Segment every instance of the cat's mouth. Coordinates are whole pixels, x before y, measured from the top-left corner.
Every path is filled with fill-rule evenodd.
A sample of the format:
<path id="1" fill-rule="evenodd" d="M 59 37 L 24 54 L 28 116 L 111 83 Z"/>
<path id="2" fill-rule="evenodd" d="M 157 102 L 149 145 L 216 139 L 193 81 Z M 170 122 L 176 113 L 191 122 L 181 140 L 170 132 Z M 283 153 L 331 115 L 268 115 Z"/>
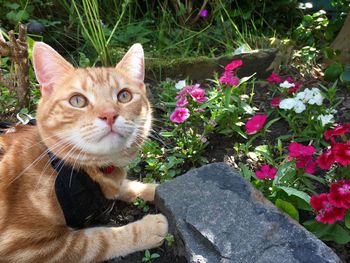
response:
<path id="1" fill-rule="evenodd" d="M 105 138 L 112 138 L 110 139 L 120 137 L 125 139 L 127 137 L 121 133 L 121 132 L 113 130 L 112 128 L 110 131 L 108 131 L 105 135 L 104 134 L 100 140 L 104 139 Z"/>

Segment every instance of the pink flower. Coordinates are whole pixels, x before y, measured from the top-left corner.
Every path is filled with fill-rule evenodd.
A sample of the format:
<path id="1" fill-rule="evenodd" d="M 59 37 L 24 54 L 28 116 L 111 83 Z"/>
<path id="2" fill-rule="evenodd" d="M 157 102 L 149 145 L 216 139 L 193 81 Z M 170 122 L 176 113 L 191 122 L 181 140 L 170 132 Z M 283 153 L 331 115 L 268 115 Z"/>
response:
<path id="1" fill-rule="evenodd" d="M 313 209 L 318 213 L 316 217 L 316 221 L 326 224 L 332 224 L 336 222 L 336 221 L 340 221 L 344 219 L 346 211 L 346 209 L 344 208 L 340 208 L 336 207 L 331 203 L 330 196 L 329 194 L 321 193 L 323 194 L 311 196 L 310 203 Z"/>
<path id="2" fill-rule="evenodd" d="M 261 130 L 263 127 L 267 118 L 267 115 L 265 114 L 257 114 L 255 115 L 247 121 L 245 126 L 247 134 L 253 134 Z"/>
<path id="3" fill-rule="evenodd" d="M 302 144 L 295 142 L 293 142 L 289 144 L 288 148 L 290 157 L 297 157 L 312 156 L 316 149 L 312 146 L 305 146 Z"/>
<path id="4" fill-rule="evenodd" d="M 183 107 L 188 104 L 187 98 L 185 97 L 181 97 L 177 100 L 176 105 L 178 107 Z"/>
<path id="5" fill-rule="evenodd" d="M 267 79 L 270 84 L 275 83 L 281 83 L 282 81 L 281 77 L 277 74 L 274 72 L 272 72 L 272 73 Z"/>
<path id="6" fill-rule="evenodd" d="M 275 177 L 277 172 L 277 168 L 273 167 L 271 169 L 269 165 L 264 165 L 262 166 L 261 166 L 260 170 L 256 171 L 255 176 L 256 174 L 256 177 L 263 180 L 266 179 L 272 179 L 272 181 Z"/>
<path id="7" fill-rule="evenodd" d="M 333 153 L 331 149 L 330 149 L 320 155 L 316 161 L 316 162 L 320 168 L 327 170 L 332 166 L 335 161 L 335 158 Z"/>
<path id="8" fill-rule="evenodd" d="M 234 76 L 232 72 L 230 71 L 224 71 L 224 72 L 219 79 L 219 83 L 222 84 L 227 84 L 233 86 L 237 86 L 239 84 L 240 80 L 238 77 Z"/>
<path id="9" fill-rule="evenodd" d="M 172 122 L 179 123 L 183 123 L 188 117 L 189 119 L 190 114 L 188 109 L 187 108 L 179 107 L 181 108 L 176 108 L 174 112 L 171 114 L 170 119 Z"/>
<path id="10" fill-rule="evenodd" d="M 205 10 L 201 10 L 199 13 L 199 16 L 203 18 L 206 18 L 208 15 L 208 10 L 204 9 Z"/>
<path id="11" fill-rule="evenodd" d="M 189 91 L 189 93 L 193 99 L 195 101 L 199 103 L 202 103 L 208 100 L 207 96 L 206 98 L 205 95 L 205 90 L 200 88 L 198 87 L 200 86 L 196 87 Z"/>
<path id="12" fill-rule="evenodd" d="M 305 169 L 306 172 L 310 174 L 313 174 L 315 172 L 316 166 L 316 162 L 314 162 L 312 156 L 301 156 L 296 158 L 296 168 L 301 169 Z"/>
<path id="13" fill-rule="evenodd" d="M 192 88 L 192 86 L 185 86 L 185 87 L 181 89 L 178 93 L 178 95 L 174 98 L 179 99 L 186 96 L 188 93 Z"/>
<path id="14" fill-rule="evenodd" d="M 350 208 L 350 180 L 340 180 L 338 181 L 333 183 L 330 187 L 330 193 L 329 198 L 333 205 L 337 207 L 340 207 L 348 209 Z"/>
<path id="15" fill-rule="evenodd" d="M 239 67 L 243 64 L 243 61 L 241 60 L 233 60 L 232 62 L 226 65 L 225 70 L 226 71 L 230 71 L 234 70 Z"/>
<path id="16" fill-rule="evenodd" d="M 334 136 L 338 136 L 342 135 L 346 133 L 350 130 L 350 123 L 344 123 L 346 124 L 336 126 L 336 127 L 331 130 L 328 130 L 324 132 L 324 136 L 326 140 L 328 140 L 332 137 Z"/>
<path id="17" fill-rule="evenodd" d="M 281 100 L 281 98 L 277 97 L 275 98 L 273 98 L 271 102 L 271 106 L 274 107 L 278 107 Z"/>

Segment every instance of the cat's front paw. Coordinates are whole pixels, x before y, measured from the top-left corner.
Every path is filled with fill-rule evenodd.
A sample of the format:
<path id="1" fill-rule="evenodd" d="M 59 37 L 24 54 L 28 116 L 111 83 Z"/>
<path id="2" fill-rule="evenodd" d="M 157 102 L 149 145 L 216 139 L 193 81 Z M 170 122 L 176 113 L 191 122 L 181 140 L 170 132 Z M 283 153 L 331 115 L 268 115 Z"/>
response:
<path id="1" fill-rule="evenodd" d="M 161 214 L 154 215 L 148 215 L 136 223 L 135 227 L 133 229 L 133 237 L 136 242 L 139 246 L 140 250 L 150 249 L 162 245 L 165 237 L 168 231 L 168 222 L 165 216 Z"/>
<path id="2" fill-rule="evenodd" d="M 146 185 L 145 183 L 145 188 L 143 192 L 141 193 L 140 197 L 144 200 L 152 203 L 154 202 L 156 186 L 157 188 L 158 184 L 154 184 L 148 183 Z"/>

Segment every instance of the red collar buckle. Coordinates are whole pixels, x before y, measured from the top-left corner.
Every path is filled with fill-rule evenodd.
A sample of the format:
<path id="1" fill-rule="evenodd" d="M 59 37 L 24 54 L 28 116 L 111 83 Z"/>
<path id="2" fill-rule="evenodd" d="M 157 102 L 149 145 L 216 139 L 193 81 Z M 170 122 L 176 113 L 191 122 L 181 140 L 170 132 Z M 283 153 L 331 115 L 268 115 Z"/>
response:
<path id="1" fill-rule="evenodd" d="M 111 166 L 104 167 L 102 170 L 103 170 L 103 173 L 108 174 L 114 173 L 113 172 L 115 169 L 115 167 L 111 165 Z"/>

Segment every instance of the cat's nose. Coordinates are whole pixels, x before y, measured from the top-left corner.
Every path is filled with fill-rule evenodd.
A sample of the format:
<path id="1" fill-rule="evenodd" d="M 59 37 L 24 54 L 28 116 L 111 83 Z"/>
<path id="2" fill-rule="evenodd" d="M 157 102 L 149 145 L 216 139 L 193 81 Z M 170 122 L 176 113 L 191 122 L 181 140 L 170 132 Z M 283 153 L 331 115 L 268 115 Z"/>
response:
<path id="1" fill-rule="evenodd" d="M 115 121 L 118 116 L 116 112 L 112 110 L 108 111 L 105 111 L 100 114 L 99 118 L 104 121 L 110 126 L 112 126 L 113 125 Z"/>

